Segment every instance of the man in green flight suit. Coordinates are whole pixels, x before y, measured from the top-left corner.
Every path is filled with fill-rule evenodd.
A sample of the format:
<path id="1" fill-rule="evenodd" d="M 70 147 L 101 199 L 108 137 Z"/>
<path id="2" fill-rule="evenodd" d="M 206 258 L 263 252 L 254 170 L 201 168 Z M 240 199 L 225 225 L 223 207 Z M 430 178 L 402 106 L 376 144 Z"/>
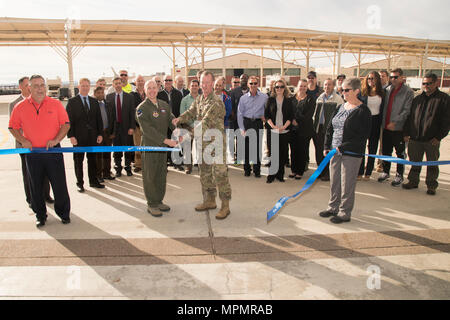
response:
<path id="1" fill-rule="evenodd" d="M 224 117 L 226 112 L 224 104 L 221 98 L 215 95 L 213 91 L 214 79 L 214 75 L 210 72 L 206 71 L 201 76 L 201 82 L 202 94 L 196 98 L 188 110 L 172 121 L 174 125 L 186 123 L 196 119 L 196 126 L 201 125 L 202 142 L 201 157 L 199 165 L 200 171 L 200 179 L 202 188 L 203 202 L 195 207 L 195 211 L 205 211 L 209 209 L 214 209 L 217 207 L 215 198 L 217 193 L 216 186 L 219 190 L 219 197 L 222 201 L 222 205 L 220 210 L 216 216 L 217 219 L 225 219 L 230 213 L 229 202 L 231 198 L 231 187 L 229 183 L 226 161 L 226 146 L 224 130 Z M 222 154 L 214 154 L 215 159 L 222 160 L 212 162 L 205 159 L 205 149 L 211 150 L 210 145 L 216 142 L 217 136 L 213 132 L 212 139 L 205 138 L 214 131 L 220 135 L 222 140 L 221 149 L 213 149 L 216 153 L 218 150 Z"/>
<path id="2" fill-rule="evenodd" d="M 174 116 L 169 105 L 165 101 L 157 99 L 158 90 L 158 86 L 154 80 L 150 80 L 145 83 L 146 98 L 136 109 L 136 121 L 138 122 L 142 132 L 141 146 L 171 147 L 175 147 L 178 142 L 166 138 L 168 128 L 175 129 L 172 123 Z M 147 211 L 153 216 L 158 217 L 162 216 L 162 211 L 169 211 L 170 207 L 162 203 L 166 190 L 167 166 L 167 152 L 142 152 L 142 166 L 143 186 L 148 206 Z"/>

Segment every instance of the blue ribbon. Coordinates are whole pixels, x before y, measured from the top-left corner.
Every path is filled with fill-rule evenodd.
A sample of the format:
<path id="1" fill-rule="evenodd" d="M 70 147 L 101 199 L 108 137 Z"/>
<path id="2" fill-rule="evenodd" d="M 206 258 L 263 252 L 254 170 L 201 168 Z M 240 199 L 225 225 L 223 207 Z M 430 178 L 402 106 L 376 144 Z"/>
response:
<path id="1" fill-rule="evenodd" d="M 133 152 L 137 151 L 144 152 L 166 152 L 181 151 L 181 149 L 175 148 L 162 147 L 142 146 L 88 146 L 86 147 L 76 147 L 54 148 L 49 148 L 48 150 L 45 148 L 34 148 L 31 150 L 27 148 L 4 149 L 0 149 L 0 155 L 19 154 L 42 153 L 86 153 L 84 152 L 92 153 L 115 152 Z"/>
<path id="2" fill-rule="evenodd" d="M 275 206 L 271 210 L 267 212 L 267 222 L 269 222 L 279 211 L 285 204 L 289 199 L 295 198 L 305 191 L 310 188 L 328 164 L 333 156 L 336 154 L 337 150 L 333 148 L 323 160 L 313 174 L 309 178 L 304 186 L 300 191 L 295 194 L 291 196 L 283 197 L 276 202 Z M 359 154 L 351 152 L 344 152 L 344 154 L 366 156 L 380 159 L 385 161 L 392 162 L 400 164 L 416 166 L 427 166 L 448 165 L 450 164 L 450 160 L 439 161 L 414 162 L 403 159 L 393 157 L 389 156 L 373 155 L 369 154 Z"/>
<path id="3" fill-rule="evenodd" d="M 438 161 L 432 161 L 414 162 L 403 159 L 390 156 L 381 155 L 363 154 L 358 154 L 353 152 L 347 151 L 345 151 L 344 154 L 355 155 L 363 155 L 367 157 L 370 157 L 380 159 L 385 161 L 392 162 L 405 165 L 418 166 L 431 166 L 446 165 L 450 164 L 450 160 Z"/>
<path id="4" fill-rule="evenodd" d="M 279 200 L 271 210 L 267 212 L 267 222 L 269 222 L 278 212 L 285 204 L 289 199 L 295 198 L 305 191 L 310 188 L 328 164 L 332 157 L 336 154 L 337 150 L 333 148 L 327 155 L 323 160 L 315 171 L 309 178 L 306 183 L 300 191 L 295 194 L 291 196 L 283 197 Z"/>

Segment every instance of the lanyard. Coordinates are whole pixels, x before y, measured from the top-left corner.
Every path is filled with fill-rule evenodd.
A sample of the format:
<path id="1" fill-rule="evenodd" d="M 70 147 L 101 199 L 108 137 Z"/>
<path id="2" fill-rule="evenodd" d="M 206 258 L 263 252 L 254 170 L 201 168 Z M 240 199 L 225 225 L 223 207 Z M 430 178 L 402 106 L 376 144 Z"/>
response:
<path id="1" fill-rule="evenodd" d="M 39 111 L 42 107 L 43 103 L 43 100 L 39 106 L 39 108 L 36 107 L 34 103 L 34 102 L 31 101 L 32 104 L 36 111 L 37 115 L 39 115 Z"/>

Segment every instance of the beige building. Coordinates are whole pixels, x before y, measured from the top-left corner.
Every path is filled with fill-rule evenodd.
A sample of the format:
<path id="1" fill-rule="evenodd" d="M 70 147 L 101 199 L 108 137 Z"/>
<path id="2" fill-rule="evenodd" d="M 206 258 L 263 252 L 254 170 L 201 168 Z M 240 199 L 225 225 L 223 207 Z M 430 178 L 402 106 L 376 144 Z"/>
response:
<path id="1" fill-rule="evenodd" d="M 410 56 L 398 55 L 391 58 L 390 66 L 388 59 L 382 59 L 369 62 L 360 64 L 360 76 L 364 76 L 373 70 L 385 70 L 399 68 L 403 70 L 406 77 L 415 77 L 423 75 L 430 71 L 434 73 L 440 78 L 442 74 L 443 63 L 429 59 L 423 59 L 419 56 Z M 349 77 L 358 76 L 358 65 L 356 64 L 350 66 L 341 68 L 341 73 Z M 447 63 L 445 70 L 444 78 L 450 77 L 450 67 Z"/>
<path id="2" fill-rule="evenodd" d="M 240 53 L 238 54 L 230 55 L 225 57 L 225 63 L 226 81 L 227 85 L 231 85 L 231 78 L 234 76 L 239 76 L 244 73 L 248 75 L 255 75 L 259 77 L 261 72 L 261 63 L 263 68 L 263 81 L 262 85 L 265 86 L 265 76 L 281 74 L 281 61 L 265 57 L 261 60 L 261 56 L 248 53 Z M 298 81 L 301 77 L 306 77 L 306 67 L 292 63 L 284 62 L 284 72 L 285 76 L 291 85 L 296 85 Z M 216 59 L 204 62 L 204 69 L 221 76 L 223 72 L 224 63 L 222 58 Z M 190 65 L 188 75 L 190 80 L 196 76 L 197 71 L 202 69 L 201 63 Z M 184 76 L 185 74 L 185 67 L 176 70 L 176 74 Z"/>

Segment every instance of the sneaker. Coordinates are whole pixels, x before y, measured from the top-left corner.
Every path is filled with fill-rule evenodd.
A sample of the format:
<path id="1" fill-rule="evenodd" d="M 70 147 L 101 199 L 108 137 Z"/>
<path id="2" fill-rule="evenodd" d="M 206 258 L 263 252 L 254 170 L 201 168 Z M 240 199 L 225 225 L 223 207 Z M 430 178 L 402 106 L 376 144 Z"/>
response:
<path id="1" fill-rule="evenodd" d="M 402 184 L 403 182 L 403 177 L 399 174 L 397 173 L 394 179 L 391 184 L 393 186 L 398 186 Z"/>
<path id="2" fill-rule="evenodd" d="M 379 182 L 383 182 L 389 178 L 389 174 L 385 173 L 383 173 L 379 176 L 378 181 Z"/>

